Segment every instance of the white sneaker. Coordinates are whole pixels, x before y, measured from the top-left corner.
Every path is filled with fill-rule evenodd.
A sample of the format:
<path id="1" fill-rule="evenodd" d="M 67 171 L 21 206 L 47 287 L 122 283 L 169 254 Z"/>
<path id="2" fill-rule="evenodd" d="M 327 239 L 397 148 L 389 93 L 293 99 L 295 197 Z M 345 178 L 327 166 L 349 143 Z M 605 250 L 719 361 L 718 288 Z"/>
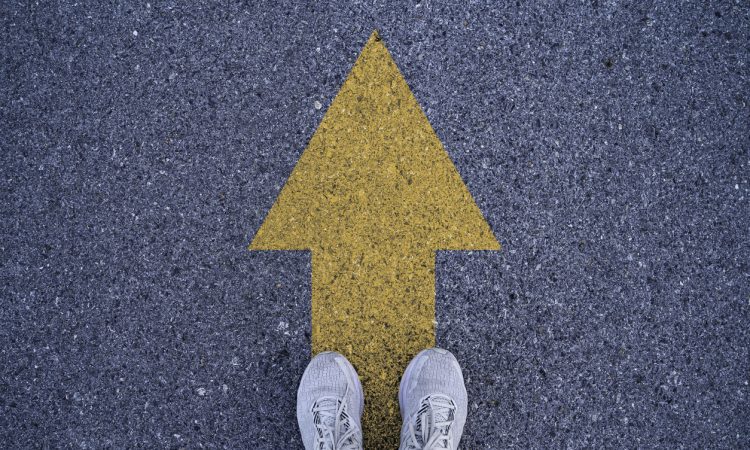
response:
<path id="1" fill-rule="evenodd" d="M 399 400 L 403 424 L 401 434 L 401 450 L 412 450 L 457 449 L 467 417 L 467 394 L 461 369 L 454 355 L 443 349 L 434 348 L 421 351 L 409 364 L 400 383 Z"/>
<path id="2" fill-rule="evenodd" d="M 363 392 L 359 378 L 354 368 L 343 355 L 333 352 L 323 352 L 312 358 L 301 379 L 297 395 L 297 418 L 303 442 L 306 450 L 362 450 L 362 436 L 360 423 L 364 405 Z"/>

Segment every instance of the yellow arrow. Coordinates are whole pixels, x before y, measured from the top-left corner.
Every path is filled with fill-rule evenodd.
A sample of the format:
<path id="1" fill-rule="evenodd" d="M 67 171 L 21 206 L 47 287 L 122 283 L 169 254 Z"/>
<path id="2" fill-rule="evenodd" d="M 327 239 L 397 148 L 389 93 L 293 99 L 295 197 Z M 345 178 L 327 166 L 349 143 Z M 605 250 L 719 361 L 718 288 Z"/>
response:
<path id="1" fill-rule="evenodd" d="M 411 357 L 421 350 L 435 345 L 435 250 L 497 250 L 501 248 L 381 39 L 373 32 L 250 246 L 254 250 L 312 250 L 312 351 L 336 350 L 346 355 L 356 367 L 364 384 L 366 402 L 363 429 L 368 448 L 397 448 L 400 426 L 397 396 L 399 378 Z"/>

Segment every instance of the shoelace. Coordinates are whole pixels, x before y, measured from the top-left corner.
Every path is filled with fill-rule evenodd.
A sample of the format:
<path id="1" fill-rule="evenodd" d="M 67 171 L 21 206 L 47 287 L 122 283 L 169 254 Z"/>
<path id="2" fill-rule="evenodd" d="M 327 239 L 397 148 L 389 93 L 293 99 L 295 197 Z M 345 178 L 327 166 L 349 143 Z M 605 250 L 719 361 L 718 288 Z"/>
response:
<path id="1" fill-rule="evenodd" d="M 435 395 L 424 398 L 418 411 L 408 421 L 408 432 L 403 450 L 416 450 L 453 449 L 453 441 L 450 432 L 450 428 L 453 423 L 456 409 L 455 403 L 449 397 L 441 395 Z"/>
<path id="2" fill-rule="evenodd" d="M 348 385 L 343 398 L 329 397 L 322 397 L 313 404 L 312 411 L 317 432 L 315 443 L 315 450 L 358 450 L 362 449 L 361 434 L 358 426 L 348 414 L 346 400 L 349 393 Z"/>

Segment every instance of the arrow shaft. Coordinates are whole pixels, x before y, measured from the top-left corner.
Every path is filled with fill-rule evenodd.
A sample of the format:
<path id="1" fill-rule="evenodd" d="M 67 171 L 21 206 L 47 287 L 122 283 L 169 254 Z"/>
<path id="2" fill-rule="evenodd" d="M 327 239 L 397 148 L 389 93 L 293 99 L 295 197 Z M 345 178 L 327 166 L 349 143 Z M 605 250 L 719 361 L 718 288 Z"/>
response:
<path id="1" fill-rule="evenodd" d="M 331 251 L 312 251 L 312 337 L 313 353 L 332 349 L 346 355 L 358 370 L 365 391 L 366 401 L 363 429 L 368 448 L 398 448 L 398 432 L 383 433 L 383 430 L 399 430 L 401 425 L 397 396 L 400 378 L 410 359 L 421 350 L 435 345 L 434 321 L 435 317 L 435 252 L 398 249 L 369 250 L 365 252 L 338 249 Z"/>

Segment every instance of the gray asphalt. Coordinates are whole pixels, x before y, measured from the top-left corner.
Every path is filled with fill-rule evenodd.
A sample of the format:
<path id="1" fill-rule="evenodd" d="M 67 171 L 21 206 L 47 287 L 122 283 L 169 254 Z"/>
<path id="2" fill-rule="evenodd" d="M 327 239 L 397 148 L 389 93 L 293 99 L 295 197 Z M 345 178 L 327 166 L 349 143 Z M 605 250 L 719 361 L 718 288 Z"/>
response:
<path id="1" fill-rule="evenodd" d="M 746 2 L 507 2 L 413 3 L 153 2 L 1 2 L 0 11 L 0 440 L 5 448 L 124 448 L 128 447 L 301 448 L 294 417 L 295 389 L 310 353 L 310 257 L 304 252 L 250 252 L 246 248 L 372 30 L 378 29 L 503 247 L 501 253 L 439 253 L 437 284 L 438 343 L 456 353 L 467 375 L 471 412 L 462 444 L 463 449 L 619 447 L 636 448 L 750 448 L 750 288 L 749 177 L 750 8 Z"/>

